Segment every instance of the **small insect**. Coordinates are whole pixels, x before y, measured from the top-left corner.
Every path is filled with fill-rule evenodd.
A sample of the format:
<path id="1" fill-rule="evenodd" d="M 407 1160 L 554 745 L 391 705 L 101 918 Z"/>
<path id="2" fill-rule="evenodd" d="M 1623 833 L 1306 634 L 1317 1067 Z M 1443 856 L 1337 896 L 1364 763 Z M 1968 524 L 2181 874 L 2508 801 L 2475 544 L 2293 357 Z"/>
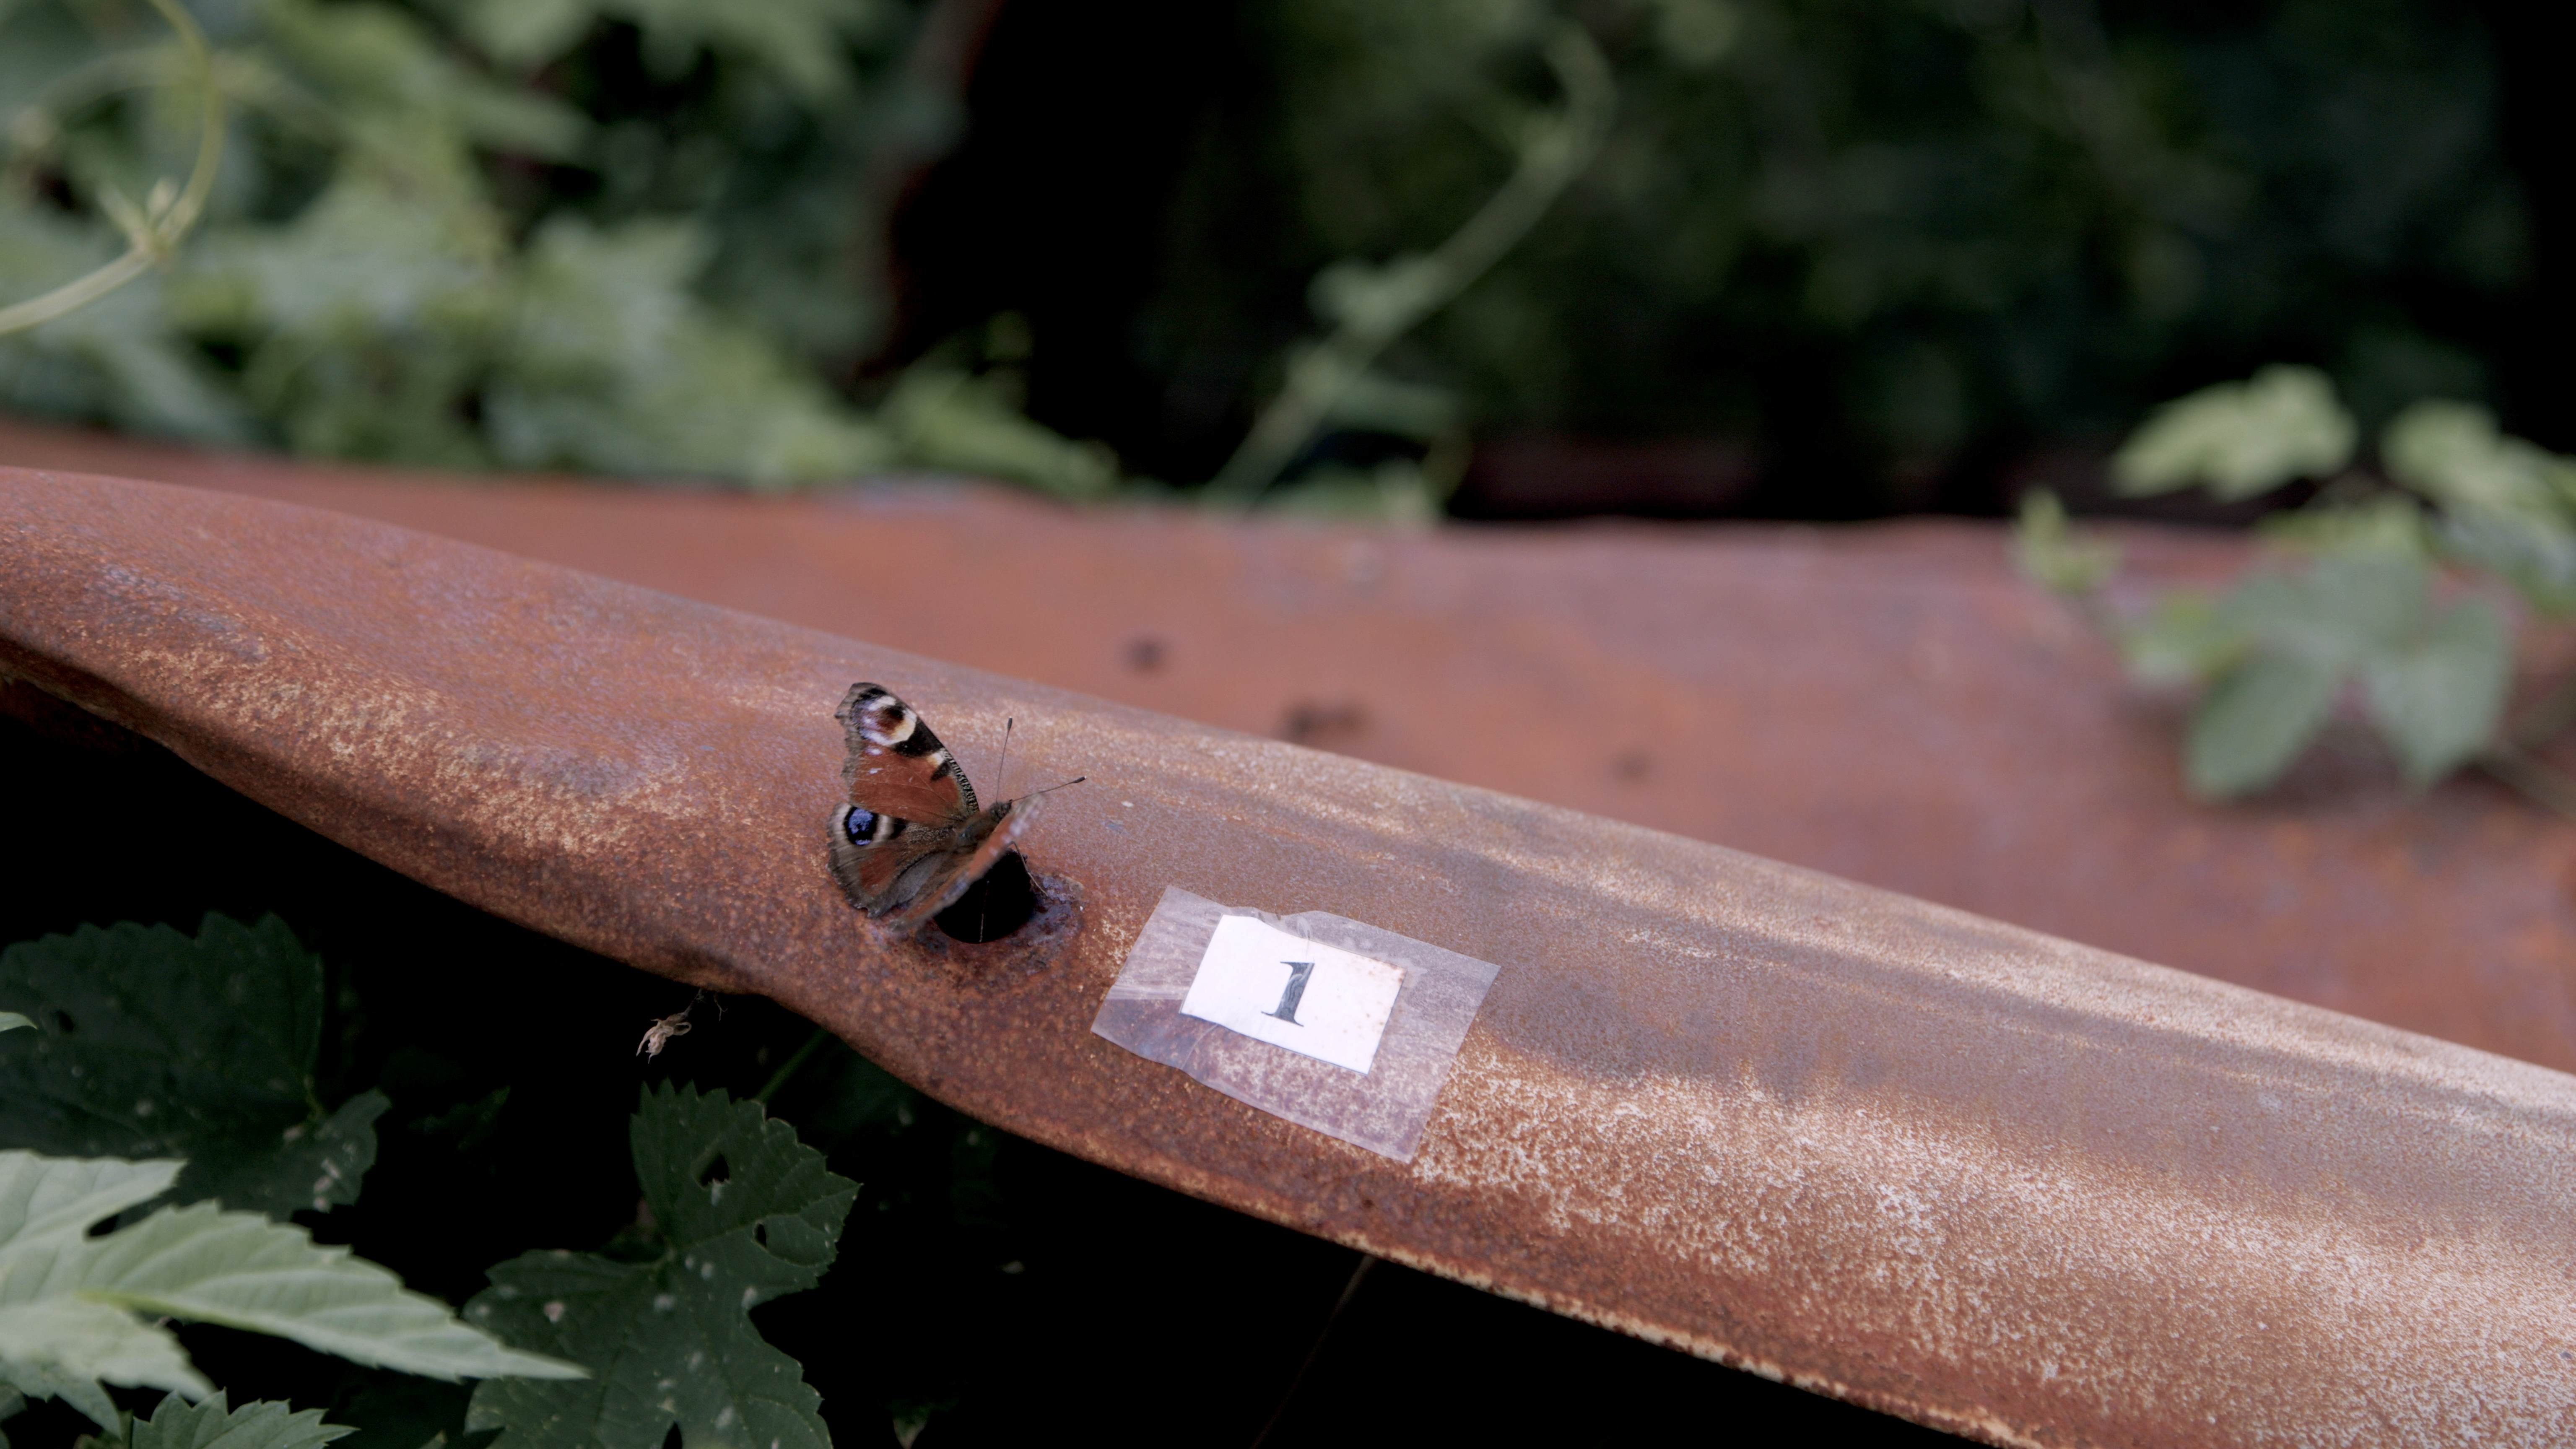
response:
<path id="1" fill-rule="evenodd" d="M 907 933 L 952 904 L 1008 852 L 1034 819 L 1042 792 L 983 807 L 962 768 L 915 711 L 879 684 L 863 682 L 852 685 L 835 714 L 845 729 L 848 802 L 830 812 L 829 862 L 832 873 L 852 905 Z"/>
<path id="2" fill-rule="evenodd" d="M 638 1054 L 650 1060 L 657 1057 L 662 1049 L 674 1039 L 692 1030 L 688 1008 L 653 1021 L 639 1043 Z"/>

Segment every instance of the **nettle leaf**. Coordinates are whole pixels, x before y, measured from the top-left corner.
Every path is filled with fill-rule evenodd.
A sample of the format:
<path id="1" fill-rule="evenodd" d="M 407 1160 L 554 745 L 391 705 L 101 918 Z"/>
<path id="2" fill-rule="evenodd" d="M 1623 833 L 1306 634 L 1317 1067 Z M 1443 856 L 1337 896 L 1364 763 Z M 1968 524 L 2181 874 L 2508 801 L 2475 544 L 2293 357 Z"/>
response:
<path id="1" fill-rule="evenodd" d="M 2268 785 L 2287 768 L 2327 720 L 2344 673 L 2335 662 L 2289 654 L 2259 654 L 2242 661 L 2220 676 L 2193 714 L 2186 741 L 2186 776 L 2194 792 L 2213 799 L 2240 794 Z"/>
<path id="2" fill-rule="evenodd" d="M 580 1368 L 505 1347 L 457 1319 L 441 1302 L 404 1290 L 397 1276 L 340 1248 L 316 1246 L 303 1228 L 205 1204 L 160 1211 L 103 1237 L 89 1236 L 91 1227 L 166 1190 L 181 1172 L 180 1162 L 53 1158 L 22 1151 L 0 1151 L 0 1380 L 28 1395 L 65 1398 L 106 1428 L 115 1421 L 101 1382 L 203 1395 L 213 1390 L 160 1319 L 181 1318 L 275 1335 L 364 1364 L 444 1379 L 511 1374 L 577 1378 Z"/>
<path id="3" fill-rule="evenodd" d="M 2438 614 L 2418 638 L 2369 662 L 2363 673 L 2371 718 L 2401 762 L 2410 781 L 2427 784 L 2469 760 L 2493 738 L 2510 684 L 2512 660 L 2511 632 L 2501 613 L 2484 601 L 2468 599 Z"/>
<path id="4" fill-rule="evenodd" d="M 2332 474 L 2350 462 L 2357 436 L 2356 424 L 2335 398 L 2331 382 L 2314 368 L 2277 365 L 2265 368 L 2247 382 L 2215 385 L 2163 406 L 2133 434 L 2111 461 L 2115 480 L 2121 492 L 2134 495 L 2164 493 L 2202 483 L 2223 500 L 2258 496 L 2297 478 Z"/>
<path id="5" fill-rule="evenodd" d="M 279 1214 L 354 1202 L 377 1149 L 372 1122 L 389 1104 L 372 1090 L 326 1111 L 314 1095 L 323 1010 L 322 963 L 273 915 L 250 927 L 210 913 L 194 941 L 167 926 L 88 927 L 0 951 L 0 1003 L 35 1018 L 35 1032 L 0 1035 L 0 1098 L 12 1106 L 0 1123 L 0 1145 L 77 1157 L 183 1157 L 190 1163 L 174 1190 L 180 1202 L 216 1198 L 231 1207 Z"/>
<path id="6" fill-rule="evenodd" d="M 324 1423 L 322 1410 L 293 1411 L 285 1402 L 259 1401 L 228 1409 L 224 1392 L 218 1391 L 193 1406 L 174 1393 L 164 1398 L 149 1419 L 135 1419 L 128 1449 L 313 1449 L 355 1432 L 355 1428 Z"/>
<path id="7" fill-rule="evenodd" d="M 585 1365 L 594 1376 L 582 1383 L 487 1382 L 476 1387 L 467 1430 L 501 1429 L 490 1449 L 659 1448 L 676 1425 L 690 1449 L 825 1449 L 830 1439 L 798 1363 L 760 1338 L 748 1311 L 763 1301 L 814 1286 L 830 1263 L 857 1185 L 826 1170 L 822 1153 L 802 1145 L 789 1125 L 768 1118 L 759 1104 L 666 1084 L 646 1092 L 629 1134 L 639 1182 L 664 1250 L 644 1263 L 562 1251 L 529 1253 L 491 1270 L 492 1286 L 467 1304 L 466 1318 L 512 1342 Z"/>

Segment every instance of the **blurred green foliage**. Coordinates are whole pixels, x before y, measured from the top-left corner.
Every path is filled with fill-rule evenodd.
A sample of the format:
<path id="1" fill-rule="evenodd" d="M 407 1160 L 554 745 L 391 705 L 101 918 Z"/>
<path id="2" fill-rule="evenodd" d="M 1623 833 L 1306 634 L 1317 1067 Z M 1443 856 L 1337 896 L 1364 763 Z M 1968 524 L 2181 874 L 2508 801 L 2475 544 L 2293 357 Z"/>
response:
<path id="1" fill-rule="evenodd" d="M 2199 485 L 2225 498 L 2255 497 L 2307 476 L 2330 479 L 2314 500 L 2265 524 L 2277 556 L 2222 593 L 2179 590 L 2125 613 L 2111 601 L 2117 551 L 2070 528 L 2060 502 L 2042 490 L 2025 497 L 2016 545 L 2025 576 L 2074 601 L 2118 643 L 2140 682 L 2199 689 L 2185 745 L 2186 778 L 2197 793 L 2216 798 L 2272 785 L 2318 737 L 2343 703 L 2355 704 L 2414 784 L 2424 785 L 2474 761 L 2554 807 L 2576 806 L 2576 790 L 2525 752 L 2576 720 L 2576 677 L 2565 681 L 2512 728 L 2503 719 L 2515 663 L 2515 618 L 2576 616 L 2576 462 L 2502 433 L 2492 412 L 2476 403 L 2422 399 L 2399 412 L 2378 435 L 2376 472 L 2350 469 L 2358 426 L 2321 373 L 2274 366 L 2247 383 L 2215 385 L 2156 412 L 2117 457 L 2124 491 L 2146 494 Z"/>
<path id="2" fill-rule="evenodd" d="M 56 323 L 0 341 L 0 404 L 195 440 L 277 442 L 306 453 L 466 467 L 559 467 L 634 474 L 705 474 L 772 486 L 911 464 L 993 471 L 1068 493 L 1098 491 L 1115 469 L 1030 425 L 981 389 L 925 377 L 881 417 L 857 409 L 833 386 L 882 343 L 889 305 L 878 239 L 899 169 L 945 143 L 955 100 L 902 65 L 921 20 L 911 0 L 429 0 L 407 7 L 364 0 L 199 0 L 232 133 L 206 225 L 169 268 Z M 180 166 L 194 140 L 193 78 L 150 9 L 127 0 L 7 0 L 0 4 L 0 113 L 14 118 L 0 198 L 0 298 L 56 286 L 121 250 L 99 199 L 141 191 Z"/>
<path id="3" fill-rule="evenodd" d="M 1224 69 L 1222 85 L 1134 67 L 1170 92 L 1167 129 L 1190 133 L 1160 221 L 1127 226 L 1155 255 L 1102 330 L 1115 357 L 897 335 L 887 222 L 907 182 L 959 134 L 963 47 L 922 0 L 196 0 L 231 114 L 225 167 L 204 227 L 167 271 L 0 348 L 0 406 L 175 435 L 416 462 L 720 475 L 770 485 L 913 465 L 1003 474 L 1072 497 L 1116 484 L 1103 433 L 1143 467 L 1189 483 L 1217 474 L 1264 411 L 1338 387 L 1316 447 L 1264 442 L 1234 472 L 1286 478 L 1285 505 L 1424 513 L 1463 469 L 1468 438 L 1534 428 L 1594 437 L 1719 436 L 1753 443 L 1783 486 L 1835 490 L 1823 513 L 1910 508 L 2041 443 L 2113 435 L 2155 400 L 2283 356 L 2317 369 L 2372 429 L 2420 395 L 2494 401 L 2486 354 L 2532 272 L 2524 199 L 2498 141 L 2495 58 L 2475 16 L 2413 0 L 2272 0 L 2252 6 L 2142 7 L 2089 0 L 1604 0 L 1244 1 L 1225 56 L 1175 53 L 1169 66 Z M 0 301 L 53 287 L 119 251 L 112 203 L 187 169 L 195 84 L 145 0 L 0 0 Z M 1528 185 L 1575 110 L 1554 48 L 1573 18 L 1606 66 L 1616 111 L 1495 257 L 1424 292 L 1425 267 Z M 1131 373 L 1154 401 L 1024 415 L 1024 379 L 1050 368 Z M 1015 246 L 1080 256 L 1100 218 L 1001 204 Z M 1409 318 L 1356 370 L 1337 346 L 1362 314 Z M 1097 313 L 1100 267 L 1082 264 L 1053 284 Z M 1058 343 L 1042 297 L 974 310 L 966 324 L 1021 307 Z M 2332 441 L 2272 430 L 2294 461 Z M 2298 405 L 2259 380 L 2247 406 Z"/>
<path id="4" fill-rule="evenodd" d="M 1724 435 L 1746 439 L 1817 487 L 1908 478 L 2048 440 L 2116 435 L 2158 398 L 2285 354 L 2325 367 L 2373 425 L 2412 395 L 2483 395 L 2479 326 L 2527 275 L 2526 219 L 2516 181 L 2497 149 L 2493 64 L 2475 18 L 2407 0 L 2291 0 L 2241 7 L 2096 7 L 2092 0 L 1631 0 L 1582 11 L 1616 66 L 1620 113 L 1597 164 L 1519 250 L 1387 358 L 1393 376 L 1454 391 L 1475 431 L 1541 428 L 1594 436 Z M 1341 258 L 1423 250 L 1500 181 L 1526 110 L 1511 87 L 1555 12 L 1534 0 L 1256 0 L 1249 13 L 1255 76 L 1207 138 L 1184 186 L 1171 258 L 1141 331 L 1147 374 L 1226 378 L 1269 354 L 1282 284 Z M 1854 506 L 1876 512 L 1932 501 L 1894 480 Z"/>

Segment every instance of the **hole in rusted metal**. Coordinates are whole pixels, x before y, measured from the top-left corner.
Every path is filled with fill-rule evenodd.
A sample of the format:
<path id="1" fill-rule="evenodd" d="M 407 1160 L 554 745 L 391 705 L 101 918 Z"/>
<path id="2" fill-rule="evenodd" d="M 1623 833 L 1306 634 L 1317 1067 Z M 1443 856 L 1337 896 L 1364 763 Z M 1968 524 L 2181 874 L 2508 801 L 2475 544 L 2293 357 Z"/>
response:
<path id="1" fill-rule="evenodd" d="M 1036 912 L 1040 901 L 1023 857 L 1015 851 L 1005 854 L 952 905 L 933 918 L 940 931 L 958 941 L 976 945 L 1002 939 L 1020 930 Z"/>
<path id="2" fill-rule="evenodd" d="M 1357 702 L 1332 702 L 1304 701 L 1292 705 L 1284 716 L 1278 732 L 1280 737 L 1297 744 L 1323 749 L 1338 749 L 1353 743 L 1368 730 L 1370 722 L 1367 710 Z"/>

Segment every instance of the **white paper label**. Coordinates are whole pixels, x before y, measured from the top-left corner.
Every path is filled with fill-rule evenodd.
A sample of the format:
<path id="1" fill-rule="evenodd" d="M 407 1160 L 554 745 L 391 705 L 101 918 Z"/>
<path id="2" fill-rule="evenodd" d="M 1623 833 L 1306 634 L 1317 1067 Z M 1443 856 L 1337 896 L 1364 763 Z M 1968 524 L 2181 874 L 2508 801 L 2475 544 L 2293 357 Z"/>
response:
<path id="1" fill-rule="evenodd" d="M 1181 1013 L 1363 1074 L 1369 1071 L 1403 981 L 1403 968 L 1287 933 L 1251 916 L 1227 915 L 1218 923 L 1180 1008 Z"/>

